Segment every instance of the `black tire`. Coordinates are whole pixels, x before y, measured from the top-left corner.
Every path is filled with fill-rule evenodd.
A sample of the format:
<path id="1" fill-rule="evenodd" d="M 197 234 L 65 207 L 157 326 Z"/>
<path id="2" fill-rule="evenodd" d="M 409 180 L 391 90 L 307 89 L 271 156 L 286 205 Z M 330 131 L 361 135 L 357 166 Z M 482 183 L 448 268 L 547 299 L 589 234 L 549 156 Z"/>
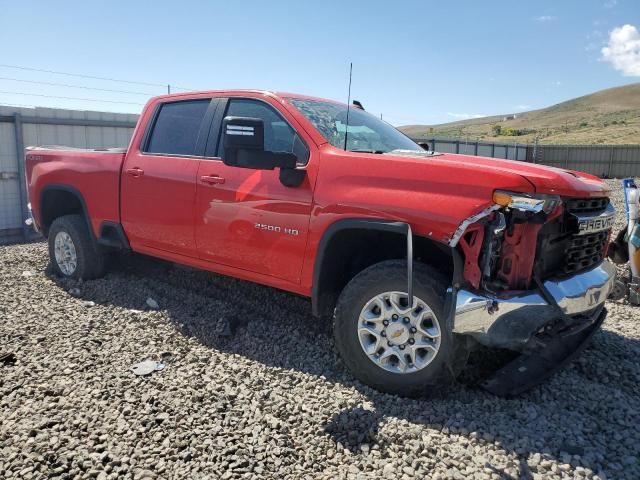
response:
<path id="1" fill-rule="evenodd" d="M 337 349 L 347 367 L 354 376 L 364 383 L 380 391 L 410 397 L 420 396 L 433 391 L 433 386 L 446 384 L 448 380 L 453 380 L 466 362 L 467 352 L 463 342 L 447 332 L 444 303 L 448 282 L 435 269 L 423 264 L 414 264 L 414 295 L 427 304 L 434 313 L 439 324 L 441 335 L 440 347 L 432 361 L 421 369 L 410 373 L 396 373 L 388 371 L 374 363 L 362 349 L 358 335 L 358 325 L 360 313 L 368 301 L 381 293 L 394 291 L 406 292 L 407 278 L 407 261 L 392 260 L 378 263 L 364 270 L 354 277 L 345 288 L 339 298 L 334 319 L 334 340 Z"/>
<path id="2" fill-rule="evenodd" d="M 60 276 L 68 278 L 85 279 L 91 279 L 100 277 L 104 274 L 106 264 L 105 255 L 93 239 L 90 233 L 87 223 L 82 215 L 65 215 L 54 220 L 49 230 L 48 239 L 50 262 L 55 272 Z M 70 236 L 76 253 L 77 265 L 74 271 L 70 274 L 63 272 L 56 260 L 55 253 L 55 242 L 56 236 L 61 232 L 65 232 Z"/>

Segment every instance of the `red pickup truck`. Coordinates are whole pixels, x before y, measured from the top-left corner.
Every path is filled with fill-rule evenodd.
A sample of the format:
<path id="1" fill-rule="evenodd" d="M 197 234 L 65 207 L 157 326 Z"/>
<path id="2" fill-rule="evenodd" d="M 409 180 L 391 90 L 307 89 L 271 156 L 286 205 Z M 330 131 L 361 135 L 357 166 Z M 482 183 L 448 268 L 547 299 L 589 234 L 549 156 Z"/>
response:
<path id="1" fill-rule="evenodd" d="M 103 275 L 109 251 L 128 250 L 310 296 L 313 315 L 333 320 L 335 344 L 349 370 L 364 383 L 388 392 L 414 396 L 458 373 L 475 344 L 510 349 L 522 353 L 485 382 L 485 387 L 498 394 L 514 394 L 537 383 L 577 353 L 601 324 L 606 314 L 604 304 L 615 278 L 615 268 L 605 260 L 614 212 L 605 183 L 590 175 L 527 163 L 427 151 L 361 107 L 297 94 L 232 90 L 169 95 L 151 99 L 142 113 L 128 149 L 92 150 L 42 146 L 26 149 L 26 171 L 33 223 L 48 238 L 51 262 L 58 275 L 89 279 Z"/>

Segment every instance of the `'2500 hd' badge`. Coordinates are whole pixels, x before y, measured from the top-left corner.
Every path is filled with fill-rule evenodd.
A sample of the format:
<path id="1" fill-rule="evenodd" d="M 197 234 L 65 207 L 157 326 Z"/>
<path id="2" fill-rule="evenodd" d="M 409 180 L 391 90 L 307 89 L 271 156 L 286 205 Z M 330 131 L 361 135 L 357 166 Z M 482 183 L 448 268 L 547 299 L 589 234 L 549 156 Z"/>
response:
<path id="1" fill-rule="evenodd" d="M 283 233 L 289 235 L 295 236 L 299 235 L 299 230 L 287 227 L 282 227 L 278 226 L 259 223 L 255 223 L 254 228 L 260 230 L 267 231 L 277 233 Z"/>

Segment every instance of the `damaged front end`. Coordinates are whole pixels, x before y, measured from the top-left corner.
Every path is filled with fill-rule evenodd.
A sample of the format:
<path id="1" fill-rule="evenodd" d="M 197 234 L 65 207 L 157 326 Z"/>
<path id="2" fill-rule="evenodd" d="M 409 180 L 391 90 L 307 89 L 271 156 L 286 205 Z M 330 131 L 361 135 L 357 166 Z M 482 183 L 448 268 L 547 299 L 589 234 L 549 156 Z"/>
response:
<path id="1" fill-rule="evenodd" d="M 615 210 L 607 198 L 564 198 L 546 195 L 536 196 L 497 191 L 493 195 L 494 204 L 457 230 L 450 242 L 465 260 L 452 289 L 455 305 L 452 328 L 453 333 L 469 336 L 482 345 L 519 351 L 523 354 L 513 363 L 506 366 L 484 385 L 488 390 L 501 395 L 515 394 L 536 384 L 565 363 L 582 347 L 601 324 L 606 314 L 604 303 L 615 282 L 615 266 L 605 260 Z"/>

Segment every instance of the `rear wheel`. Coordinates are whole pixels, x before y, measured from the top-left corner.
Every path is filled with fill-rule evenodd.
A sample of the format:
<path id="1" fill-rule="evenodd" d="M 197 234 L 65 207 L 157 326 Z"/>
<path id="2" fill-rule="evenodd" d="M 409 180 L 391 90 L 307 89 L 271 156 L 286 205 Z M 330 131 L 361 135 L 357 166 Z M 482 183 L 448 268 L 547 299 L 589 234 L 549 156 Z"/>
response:
<path id="1" fill-rule="evenodd" d="M 95 243 L 90 234 L 89 228 L 84 219 L 81 215 L 65 215 L 54 220 L 49 230 L 48 238 L 50 259 L 52 265 L 57 274 L 67 278 L 88 279 L 100 277 L 105 273 L 105 255 Z"/>
<path id="2" fill-rule="evenodd" d="M 408 396 L 415 396 L 427 392 L 431 386 L 442 383 L 452 376 L 450 372 L 460 369 L 467 355 L 461 345 L 454 345 L 454 338 L 445 331 L 444 300 L 447 284 L 434 269 L 425 265 L 416 265 L 414 271 L 414 295 L 413 304 L 409 304 L 406 292 L 407 273 L 406 262 L 393 260 L 379 263 L 366 269 L 351 280 L 342 293 L 339 299 L 334 320 L 334 338 L 336 346 L 348 369 L 361 381 L 381 391 Z"/>

